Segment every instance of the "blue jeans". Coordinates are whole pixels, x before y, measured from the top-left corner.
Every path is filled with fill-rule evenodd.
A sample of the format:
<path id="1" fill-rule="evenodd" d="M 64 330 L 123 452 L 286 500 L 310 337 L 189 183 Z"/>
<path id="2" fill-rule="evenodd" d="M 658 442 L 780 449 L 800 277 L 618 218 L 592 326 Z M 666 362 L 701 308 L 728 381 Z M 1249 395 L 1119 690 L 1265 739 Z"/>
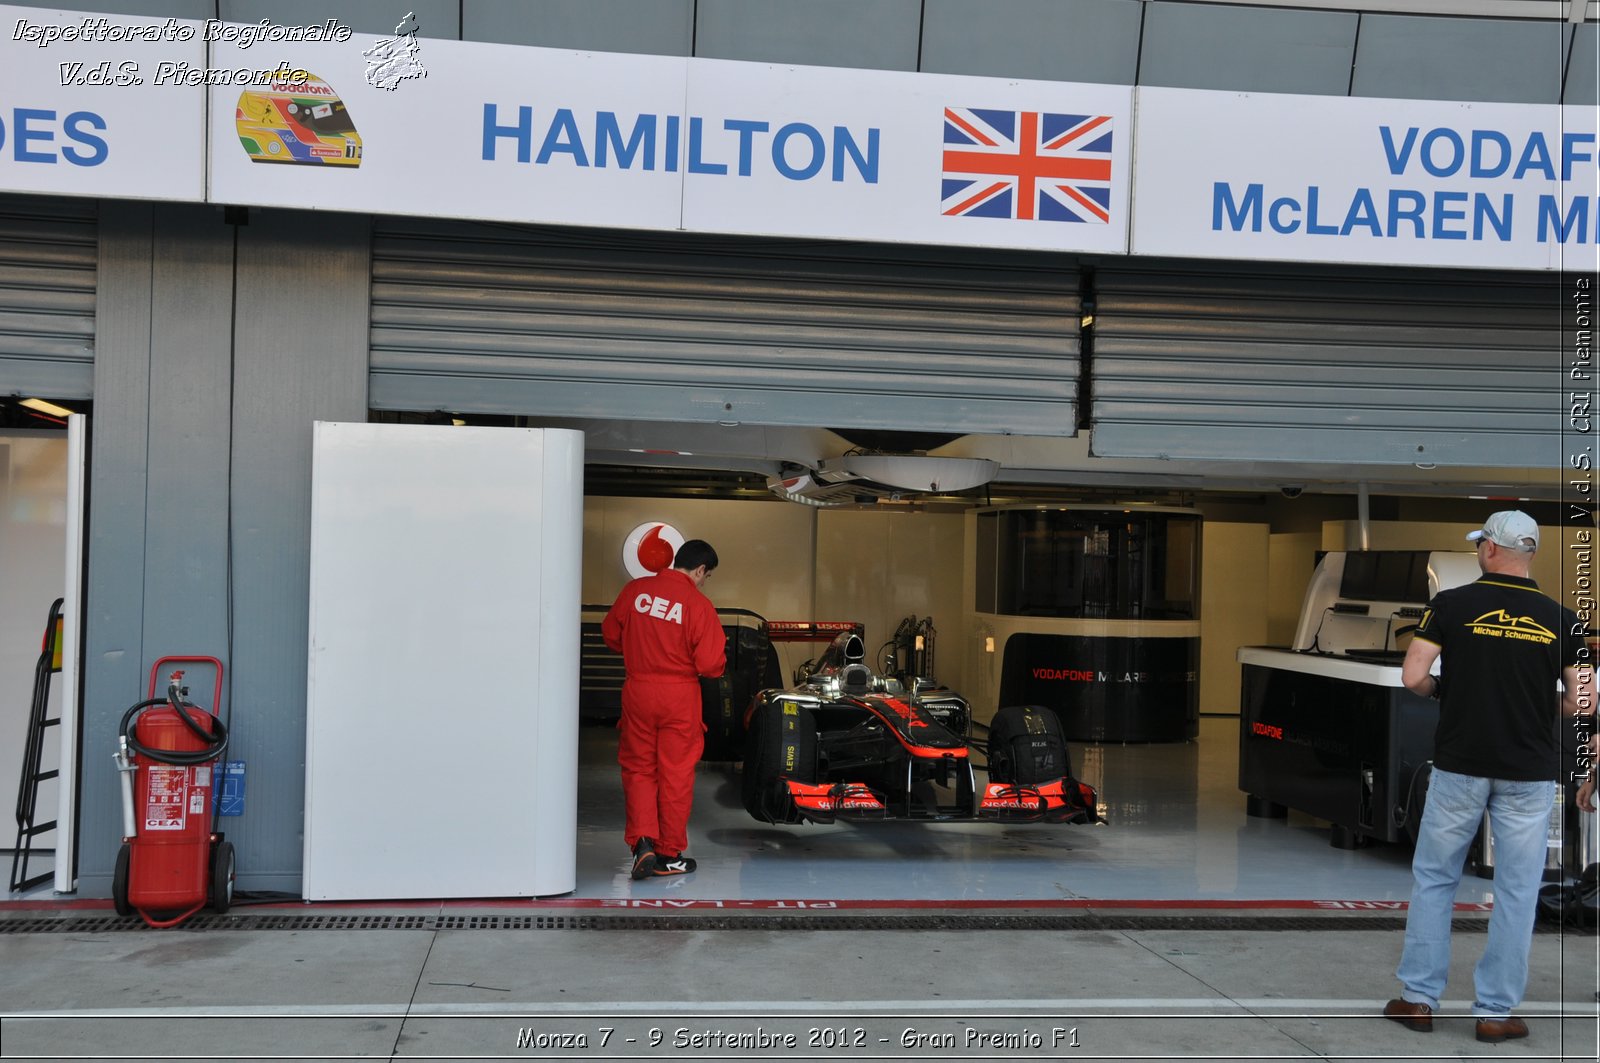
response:
<path id="1" fill-rule="evenodd" d="M 1488 809 L 1494 844 L 1494 900 L 1485 950 L 1474 972 L 1475 989 L 1474 1016 L 1505 1017 L 1521 1002 L 1527 979 L 1529 952 L 1546 850 L 1547 830 L 1556 787 L 1553 781 L 1523 782 L 1463 775 L 1433 769 L 1412 867 L 1414 882 L 1408 913 L 1405 946 L 1396 973 L 1403 986 L 1402 999 L 1437 1009 L 1448 978 L 1452 909 L 1468 850 Z"/>

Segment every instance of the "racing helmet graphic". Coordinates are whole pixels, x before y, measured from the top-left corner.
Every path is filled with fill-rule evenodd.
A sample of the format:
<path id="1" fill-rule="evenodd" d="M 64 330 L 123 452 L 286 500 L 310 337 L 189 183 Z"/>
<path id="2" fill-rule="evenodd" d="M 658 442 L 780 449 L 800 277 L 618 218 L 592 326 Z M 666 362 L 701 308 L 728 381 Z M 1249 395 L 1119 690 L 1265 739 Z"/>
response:
<path id="1" fill-rule="evenodd" d="M 242 92 L 236 106 L 236 129 L 245 152 L 253 162 L 282 163 L 357 168 L 361 163 L 362 141 L 341 99 L 329 84 L 311 74 L 303 81 L 278 80 L 269 84 L 249 87 Z"/>

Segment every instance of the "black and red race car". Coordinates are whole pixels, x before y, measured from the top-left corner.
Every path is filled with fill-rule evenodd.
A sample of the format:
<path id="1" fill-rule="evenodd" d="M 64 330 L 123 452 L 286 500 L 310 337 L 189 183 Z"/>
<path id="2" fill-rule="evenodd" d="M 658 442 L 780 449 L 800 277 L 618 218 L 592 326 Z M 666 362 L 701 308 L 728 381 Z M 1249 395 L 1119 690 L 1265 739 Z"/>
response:
<path id="1" fill-rule="evenodd" d="M 770 823 L 831 822 L 837 819 L 895 818 L 1016 822 L 1091 823 L 1099 821 L 1095 789 L 1075 779 L 1057 715 L 1046 707 L 1020 706 L 1001 708 L 989 727 L 987 742 L 976 740 L 970 705 L 957 693 L 922 677 L 877 675 L 864 660 L 864 646 L 858 631 L 838 633 L 824 654 L 788 689 L 763 689 L 756 694 L 747 713 L 741 793 L 744 807 L 756 819 Z M 974 750 L 985 756 L 984 764 L 974 764 Z"/>

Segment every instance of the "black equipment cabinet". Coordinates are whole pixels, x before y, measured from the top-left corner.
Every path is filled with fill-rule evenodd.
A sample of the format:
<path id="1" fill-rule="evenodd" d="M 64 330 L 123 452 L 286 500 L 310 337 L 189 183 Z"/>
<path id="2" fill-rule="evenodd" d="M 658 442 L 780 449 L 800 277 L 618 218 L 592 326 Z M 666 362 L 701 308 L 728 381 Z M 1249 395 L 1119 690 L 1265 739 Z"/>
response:
<path id="1" fill-rule="evenodd" d="M 1239 786 L 1248 796 L 1251 815 L 1280 815 L 1289 807 L 1333 824 L 1332 844 L 1351 849 L 1370 839 L 1386 841 L 1414 840 L 1423 802 L 1416 793 L 1426 785 L 1423 769 L 1431 760 L 1438 705 L 1399 686 L 1399 668 L 1314 658 L 1282 651 L 1255 651 L 1263 656 L 1279 652 L 1290 668 L 1246 661 L 1242 650 Z"/>

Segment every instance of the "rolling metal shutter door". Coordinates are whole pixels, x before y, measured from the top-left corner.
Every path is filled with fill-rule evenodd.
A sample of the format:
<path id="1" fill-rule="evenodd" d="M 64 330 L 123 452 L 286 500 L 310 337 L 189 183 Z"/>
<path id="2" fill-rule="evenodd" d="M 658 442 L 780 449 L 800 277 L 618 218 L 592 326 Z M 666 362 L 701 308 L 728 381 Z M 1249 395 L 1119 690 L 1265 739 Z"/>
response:
<path id="1" fill-rule="evenodd" d="M 1078 272 L 1062 256 L 553 229 L 380 218 L 374 232 L 370 403 L 374 408 L 781 425 L 1074 435 L 1078 368 Z"/>
<path id="2" fill-rule="evenodd" d="M 1564 375 L 1560 279 L 1540 274 L 1311 267 L 1275 264 L 1228 271 L 1158 263 L 1147 266 L 1107 268 L 1098 271 L 1092 370 L 1093 453 L 1106 456 L 1548 468 L 1561 463 Z"/>
<path id="3" fill-rule="evenodd" d="M 0 195 L 0 394 L 57 399 L 86 399 L 92 397 L 98 237 L 96 200 Z"/>

